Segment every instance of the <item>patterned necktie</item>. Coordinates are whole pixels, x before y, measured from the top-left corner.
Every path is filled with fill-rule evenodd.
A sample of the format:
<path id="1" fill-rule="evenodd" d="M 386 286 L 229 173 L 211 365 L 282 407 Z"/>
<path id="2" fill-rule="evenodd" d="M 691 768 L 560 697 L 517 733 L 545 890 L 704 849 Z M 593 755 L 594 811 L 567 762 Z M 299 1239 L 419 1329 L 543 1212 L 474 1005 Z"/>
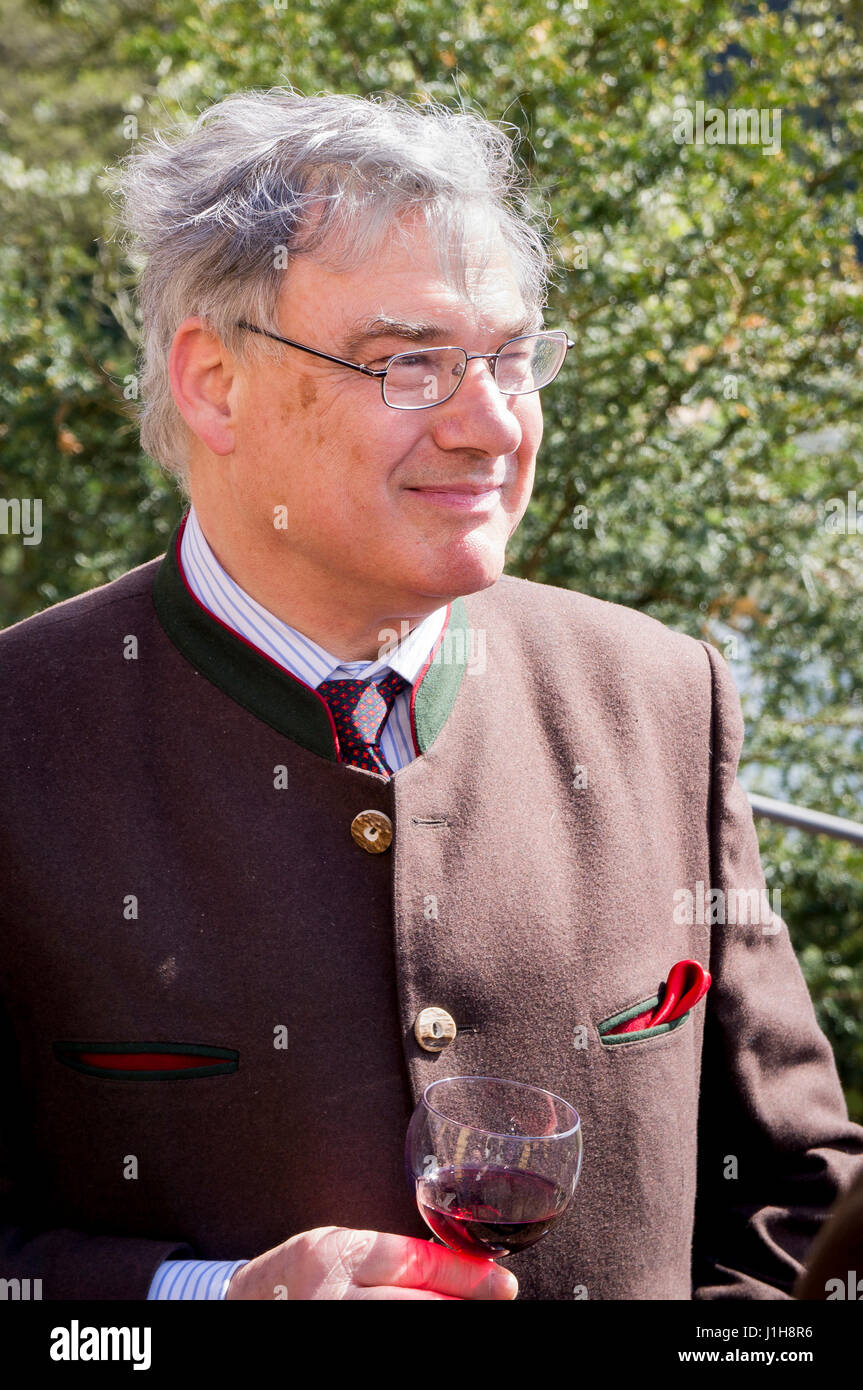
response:
<path id="1" fill-rule="evenodd" d="M 318 685 L 317 690 L 327 703 L 335 723 L 343 761 L 363 769 L 391 775 L 392 771 L 381 753 L 380 738 L 383 727 L 398 694 L 409 687 L 409 682 L 392 670 L 377 686 L 373 680 L 344 679 L 326 680 Z"/>

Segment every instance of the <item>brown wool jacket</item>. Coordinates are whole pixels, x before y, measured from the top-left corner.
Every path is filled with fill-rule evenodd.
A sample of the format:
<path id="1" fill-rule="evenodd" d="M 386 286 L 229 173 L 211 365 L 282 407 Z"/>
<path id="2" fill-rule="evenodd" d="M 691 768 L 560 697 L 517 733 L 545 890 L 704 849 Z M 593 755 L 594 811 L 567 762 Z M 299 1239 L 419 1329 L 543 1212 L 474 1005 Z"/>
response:
<path id="1" fill-rule="evenodd" d="M 744 731 L 736 688 L 718 652 L 639 613 L 570 591 L 511 578 L 452 603 L 443 643 L 415 689 L 414 724 L 419 757 L 389 779 L 341 763 L 321 698 L 209 617 L 184 588 L 173 541 L 166 556 L 0 634 L 0 1076 L 0 1278 L 41 1278 L 43 1298 L 143 1299 L 164 1257 L 248 1258 L 305 1229 L 332 1224 L 428 1237 L 404 1178 L 404 1131 L 425 1084 L 447 1074 L 489 1074 L 541 1085 L 571 1101 L 582 1115 L 585 1163 L 569 1212 L 542 1242 L 510 1260 L 524 1299 L 787 1299 L 827 1210 L 863 1169 L 863 1129 L 850 1123 L 836 1071 L 781 919 L 737 924 L 685 920 L 680 894 L 764 887 L 752 815 L 735 775 Z M 672 963 L 696 958 L 714 975 L 708 995 L 678 1024 L 608 1042 L 599 1025 L 656 999 Z M 424 1051 L 413 1034 L 418 1013 L 430 1005 L 449 1011 L 458 1033 L 441 1053 Z M 392 843 L 353 838 L 352 823 L 367 810 L 392 822 Z"/>
<path id="2" fill-rule="evenodd" d="M 806 1268 L 793 1289 L 798 1299 L 827 1301 L 844 1300 L 863 1301 L 863 1171 L 850 1188 L 845 1191 L 825 1220 L 807 1256 Z"/>

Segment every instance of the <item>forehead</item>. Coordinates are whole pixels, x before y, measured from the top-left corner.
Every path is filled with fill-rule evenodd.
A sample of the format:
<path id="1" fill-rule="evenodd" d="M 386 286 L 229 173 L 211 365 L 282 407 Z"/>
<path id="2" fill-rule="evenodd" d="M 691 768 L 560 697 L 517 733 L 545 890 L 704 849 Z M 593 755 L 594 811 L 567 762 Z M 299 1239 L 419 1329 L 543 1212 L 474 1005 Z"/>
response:
<path id="1" fill-rule="evenodd" d="M 422 219 L 403 224 L 385 238 L 372 258 L 349 272 L 331 269 L 321 262 L 300 264 L 311 280 L 317 318 L 338 334 L 343 348 L 356 348 L 371 324 L 376 325 L 375 337 L 384 336 L 387 321 L 426 324 L 434 337 L 433 326 L 491 334 L 504 327 L 515 327 L 528 317 L 511 256 L 499 229 L 475 222 L 467 227 L 463 245 L 451 243 L 451 265 L 440 265 L 435 244 Z M 457 251 L 462 250 L 464 285 L 459 285 L 455 272 Z"/>

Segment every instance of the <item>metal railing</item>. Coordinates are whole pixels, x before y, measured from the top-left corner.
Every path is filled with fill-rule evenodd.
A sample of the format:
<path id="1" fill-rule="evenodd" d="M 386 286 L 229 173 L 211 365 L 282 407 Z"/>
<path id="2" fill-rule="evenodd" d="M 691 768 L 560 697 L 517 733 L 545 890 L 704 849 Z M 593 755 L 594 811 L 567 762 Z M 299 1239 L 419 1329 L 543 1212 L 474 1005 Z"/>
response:
<path id="1" fill-rule="evenodd" d="M 815 834 L 823 834 L 863 845 L 863 825 L 845 818 L 811 810 L 749 792 L 748 798 L 754 814 L 759 816 Z"/>

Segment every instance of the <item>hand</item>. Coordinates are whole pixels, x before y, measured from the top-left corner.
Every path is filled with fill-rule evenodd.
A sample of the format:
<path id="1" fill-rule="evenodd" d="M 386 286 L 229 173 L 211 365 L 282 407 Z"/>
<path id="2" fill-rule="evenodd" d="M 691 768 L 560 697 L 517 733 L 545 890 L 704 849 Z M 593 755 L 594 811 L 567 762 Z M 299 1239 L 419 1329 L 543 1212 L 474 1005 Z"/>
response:
<path id="1" fill-rule="evenodd" d="M 515 1299 L 519 1287 L 513 1274 L 492 1261 L 463 1255 L 421 1239 L 371 1231 L 329 1226 L 300 1233 L 235 1270 L 228 1287 L 226 1300 L 268 1300 L 286 1298 L 293 1300 L 406 1300 Z"/>

